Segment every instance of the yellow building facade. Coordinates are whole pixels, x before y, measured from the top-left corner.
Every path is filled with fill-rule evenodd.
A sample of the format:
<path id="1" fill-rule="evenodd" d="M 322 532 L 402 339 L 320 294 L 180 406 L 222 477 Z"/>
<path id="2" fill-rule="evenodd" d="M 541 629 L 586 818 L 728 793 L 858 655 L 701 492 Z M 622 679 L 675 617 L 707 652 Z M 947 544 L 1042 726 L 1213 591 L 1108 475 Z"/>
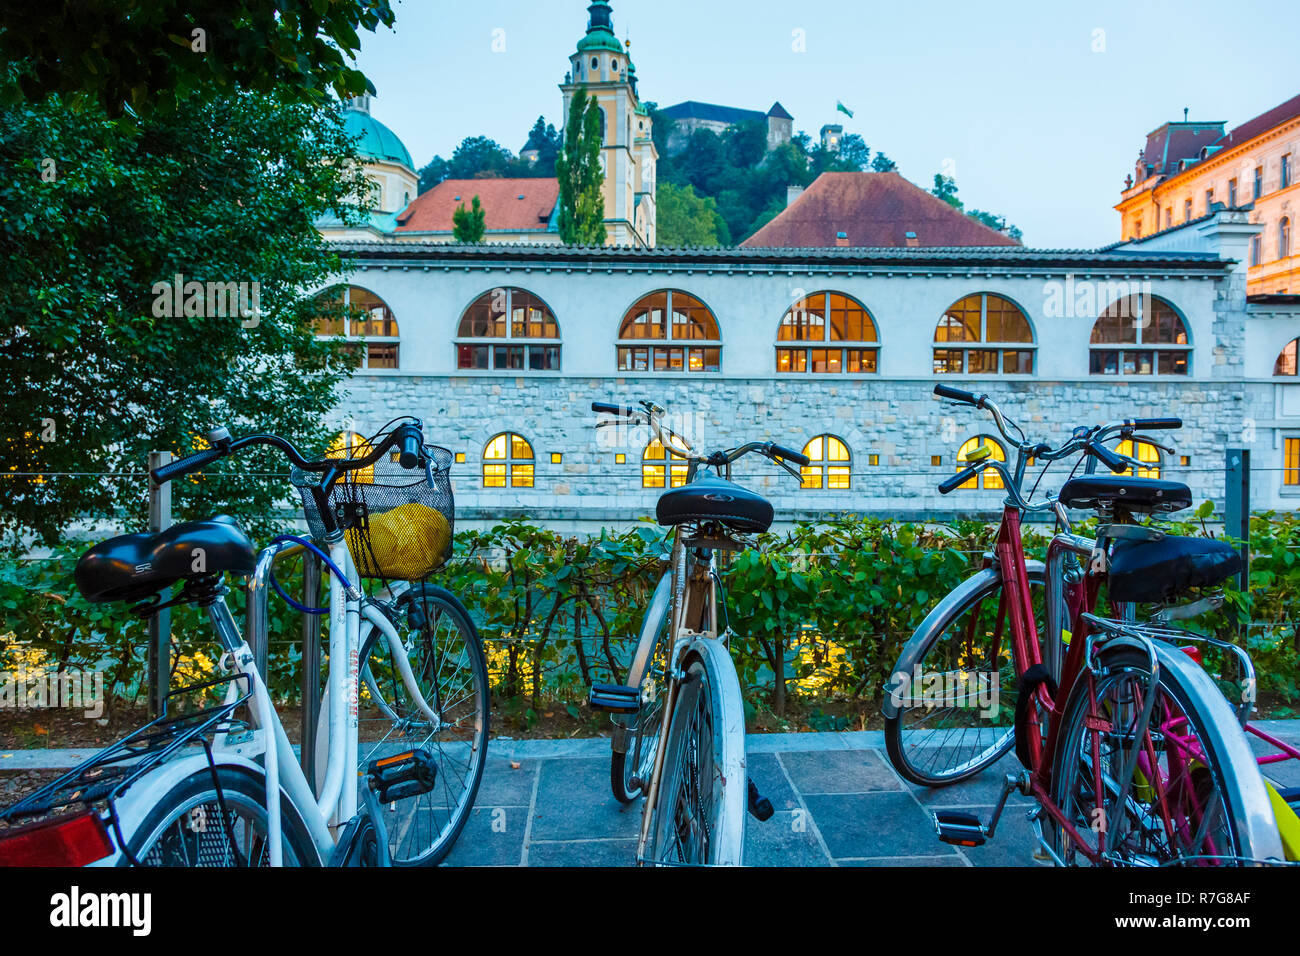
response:
<path id="1" fill-rule="evenodd" d="M 1250 239 L 1247 277 L 1248 295 L 1300 294 L 1300 251 L 1296 247 L 1296 230 L 1300 215 L 1300 187 L 1295 166 L 1300 159 L 1300 95 L 1226 132 L 1223 122 L 1169 122 L 1151 132 L 1115 209 L 1121 214 L 1121 241 L 1138 241 L 1209 215 L 1216 206 L 1248 210 L 1251 223 L 1261 227 Z"/>

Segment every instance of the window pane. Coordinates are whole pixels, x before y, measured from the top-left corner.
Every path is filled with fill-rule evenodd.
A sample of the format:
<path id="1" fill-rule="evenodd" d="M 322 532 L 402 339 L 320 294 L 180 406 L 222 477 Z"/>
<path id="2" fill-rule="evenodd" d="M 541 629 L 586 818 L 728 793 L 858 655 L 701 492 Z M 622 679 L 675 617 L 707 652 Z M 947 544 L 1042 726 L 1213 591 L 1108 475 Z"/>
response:
<path id="1" fill-rule="evenodd" d="M 830 371 L 839 371 L 840 362 L 838 357 L 839 353 L 824 349 L 811 349 L 809 353 L 809 369 L 815 373 L 824 373 Z M 836 356 L 833 368 L 831 358 L 832 354 Z"/>
<path id="2" fill-rule="evenodd" d="M 512 434 L 510 438 L 511 457 L 517 459 L 533 459 L 533 451 L 531 445 L 522 437 L 518 435 Z"/>
<path id="3" fill-rule="evenodd" d="M 876 341 L 876 330 L 866 310 L 855 301 L 846 296 L 836 293 L 828 294 L 830 317 L 830 339 L 838 341 Z"/>
<path id="4" fill-rule="evenodd" d="M 516 464 L 511 466 L 511 484 L 515 487 L 534 487 L 534 466 L 530 464 Z"/>
<path id="5" fill-rule="evenodd" d="M 643 465 L 642 470 L 642 481 L 643 487 L 650 488 L 663 488 L 665 485 L 665 467 L 662 465 Z"/>
<path id="6" fill-rule="evenodd" d="M 850 488 L 850 468 L 841 466 L 832 466 L 827 468 L 827 487 L 830 489 L 836 489 L 845 490 Z"/>
<path id="7" fill-rule="evenodd" d="M 1090 373 L 1095 374 L 1118 374 L 1119 352 L 1112 350 L 1092 350 L 1090 357 Z"/>
<path id="8" fill-rule="evenodd" d="M 659 292 L 646 296 L 634 305 L 625 319 L 620 330 L 620 339 L 666 339 L 667 292 Z"/>
<path id="9" fill-rule="evenodd" d="M 967 352 L 968 370 L 970 374 L 994 374 L 998 372 L 998 352 L 992 350 L 972 349 Z"/>
<path id="10" fill-rule="evenodd" d="M 505 433 L 496 436 L 490 440 L 485 449 L 483 457 L 486 460 L 504 460 L 507 456 L 507 445 L 508 437 Z"/>
<path id="11" fill-rule="evenodd" d="M 368 346 L 367 368 L 398 369 L 398 343 L 378 343 L 370 342 Z"/>
<path id="12" fill-rule="evenodd" d="M 672 324 L 672 338 L 677 339 L 716 340 L 720 337 L 715 323 L 706 307 L 697 299 L 680 291 L 675 291 L 671 294 Z"/>
<path id="13" fill-rule="evenodd" d="M 618 351 L 618 366 L 620 371 L 647 371 L 649 367 L 649 349 L 642 347 L 620 347 Z"/>
<path id="14" fill-rule="evenodd" d="M 560 348 L 556 346 L 530 346 L 529 351 L 529 369 L 534 370 L 560 370 Z"/>
<path id="15" fill-rule="evenodd" d="M 506 470 L 507 466 L 504 464 L 483 464 L 483 481 L 484 487 L 506 487 Z"/>
<path id="16" fill-rule="evenodd" d="M 850 373 L 875 373 L 877 369 L 877 349 L 847 349 L 846 354 L 846 371 Z"/>
<path id="17" fill-rule="evenodd" d="M 1176 374 L 1185 375 L 1189 373 L 1187 364 L 1189 353 L 1184 351 L 1166 350 L 1158 353 L 1158 366 L 1160 374 Z"/>
<path id="18" fill-rule="evenodd" d="M 494 351 L 494 369 L 521 370 L 524 366 L 524 348 L 520 346 L 495 346 Z"/>
<path id="19" fill-rule="evenodd" d="M 814 466 L 802 466 L 801 471 L 803 479 L 801 487 L 807 489 L 820 489 L 822 486 L 822 472 L 821 468 Z"/>
<path id="20" fill-rule="evenodd" d="M 538 297 L 524 290 L 511 289 L 511 334 L 515 337 L 540 338 L 558 338 L 558 327 L 551 312 Z"/>
<path id="21" fill-rule="evenodd" d="M 1025 350 L 1017 350 L 1015 351 L 1003 351 L 1002 356 L 1002 371 L 1006 374 L 1032 374 L 1032 352 Z"/>
<path id="22" fill-rule="evenodd" d="M 986 295 L 986 332 L 985 341 L 994 342 L 1032 342 L 1032 337 L 1027 320 L 1016 306 L 1008 300 L 996 295 Z"/>
<path id="23" fill-rule="evenodd" d="M 826 338 L 825 295 L 816 295 L 804 299 L 797 303 L 786 313 L 778 330 L 778 341 L 822 341 Z"/>
<path id="24" fill-rule="evenodd" d="M 1286 438 L 1284 444 L 1284 476 L 1283 480 L 1285 485 L 1293 486 L 1300 485 L 1300 438 Z"/>
<path id="25" fill-rule="evenodd" d="M 939 374 L 956 373 L 960 374 L 963 370 L 963 359 L 964 353 L 960 350 L 950 350 L 934 349 L 933 368 L 934 373 Z"/>
<path id="26" fill-rule="evenodd" d="M 457 347 L 458 363 L 458 369 L 488 369 L 488 347 L 476 345 L 460 345 Z"/>
<path id="27" fill-rule="evenodd" d="M 935 335 L 935 342 L 943 342 L 980 341 L 980 321 L 981 297 L 977 294 L 961 299 L 947 310 L 941 319 Z"/>
<path id="28" fill-rule="evenodd" d="M 787 372 L 792 371 L 793 359 L 794 351 L 789 349 L 776 349 L 776 370 L 779 372 Z"/>
<path id="29" fill-rule="evenodd" d="M 397 325 L 390 309 L 380 298 L 367 290 L 351 286 L 348 291 L 348 310 L 351 317 L 350 330 L 352 335 L 394 337 L 398 336 Z"/>
<path id="30" fill-rule="evenodd" d="M 1297 376 L 1297 352 L 1300 347 L 1300 338 L 1288 343 L 1281 351 L 1275 363 L 1274 375 Z"/>
<path id="31" fill-rule="evenodd" d="M 653 351 L 654 365 L 655 371 L 681 371 L 684 367 L 684 350 L 680 348 L 656 348 Z"/>

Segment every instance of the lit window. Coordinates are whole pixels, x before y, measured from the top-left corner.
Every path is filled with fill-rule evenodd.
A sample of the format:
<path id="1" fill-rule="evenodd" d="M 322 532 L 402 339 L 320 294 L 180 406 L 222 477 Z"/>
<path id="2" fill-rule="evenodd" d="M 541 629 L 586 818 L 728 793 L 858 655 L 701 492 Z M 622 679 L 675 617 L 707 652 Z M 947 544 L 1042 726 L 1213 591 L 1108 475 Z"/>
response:
<path id="1" fill-rule="evenodd" d="M 562 453 L 551 453 L 551 464 L 558 464 L 562 463 Z"/>
<path id="2" fill-rule="evenodd" d="M 931 467 L 942 467 L 942 456 L 936 455 L 931 455 Z"/>
<path id="3" fill-rule="evenodd" d="M 802 482 L 801 487 L 807 489 L 849 490 L 851 484 L 851 453 L 842 440 L 828 434 L 815 437 L 804 446 L 802 453 L 810 459 L 809 465 L 801 467 Z"/>
<path id="4" fill-rule="evenodd" d="M 965 297 L 948 308 L 939 323 L 934 336 L 933 367 L 934 374 L 1032 374 L 1034 370 L 1034 340 L 1028 321 L 1017 305 L 995 294 L 974 294 Z"/>
<path id="5" fill-rule="evenodd" d="M 455 463 L 463 463 L 467 460 L 464 452 L 456 452 L 455 455 Z"/>
<path id="6" fill-rule="evenodd" d="M 799 300 L 785 314 L 778 329 L 775 367 L 779 373 L 794 372 L 868 374 L 877 372 L 879 347 L 877 330 L 873 319 L 862 304 L 845 295 L 834 292 L 819 292 Z M 800 347 L 802 343 L 809 343 L 812 347 Z"/>
<path id="7" fill-rule="evenodd" d="M 1283 484 L 1287 486 L 1300 486 L 1300 438 L 1289 438 L 1284 439 L 1284 461 Z"/>
<path id="8" fill-rule="evenodd" d="M 870 454 L 868 460 L 868 464 L 871 466 L 879 466 L 879 454 Z"/>
<path id="9" fill-rule="evenodd" d="M 1153 446 L 1144 442 L 1137 443 L 1135 455 L 1134 444 L 1133 440 L 1125 439 L 1117 445 L 1116 450 L 1119 454 L 1135 459 L 1142 464 L 1137 473 L 1137 477 L 1158 479 L 1161 475 L 1159 450 Z M 1131 468 L 1121 474 L 1132 475 L 1133 471 Z"/>
<path id="10" fill-rule="evenodd" d="M 483 455 L 483 488 L 534 487 L 534 454 L 531 444 L 519 434 L 503 433 L 492 438 L 485 447 Z"/>
<path id="11" fill-rule="evenodd" d="M 686 484 L 688 469 L 686 461 L 681 455 L 667 452 L 658 439 L 654 439 L 645 448 L 642 458 L 642 488 L 666 488 L 666 481 L 670 482 L 671 487 L 680 487 Z"/>
<path id="12" fill-rule="evenodd" d="M 1274 375 L 1297 376 L 1297 353 L 1300 346 L 1300 338 L 1289 341 L 1280 352 L 1275 362 Z"/>
<path id="13" fill-rule="evenodd" d="M 965 442 L 959 449 L 956 459 L 956 472 L 960 472 L 973 462 L 969 458 L 977 449 L 987 446 L 989 450 L 988 459 L 1006 463 L 1006 455 L 1000 444 L 989 436 L 977 436 Z M 973 490 L 981 486 L 986 490 L 997 490 L 1005 487 L 1000 474 L 991 468 L 959 486 L 960 489 Z M 980 460 L 978 454 L 975 460 Z"/>
<path id="14" fill-rule="evenodd" d="M 536 295 L 519 288 L 498 288 L 482 294 L 466 309 L 461 318 L 455 345 L 457 365 L 459 370 L 536 371 L 557 371 L 561 368 L 558 324 L 550 308 Z"/>
<path id="15" fill-rule="evenodd" d="M 615 455 L 615 460 L 617 464 L 626 464 L 626 455 L 623 453 L 619 453 Z"/>
<path id="16" fill-rule="evenodd" d="M 1186 327 L 1182 319 L 1168 303 L 1154 296 L 1135 295 L 1119 299 L 1105 310 L 1094 324 L 1091 335 L 1090 374 L 1112 375 L 1189 374 L 1191 351 Z"/>
<path id="17" fill-rule="evenodd" d="M 325 457 L 338 459 L 362 457 L 370 452 L 372 448 L 365 436 L 350 431 L 341 433 L 326 450 Z M 357 483 L 373 483 L 374 467 L 372 465 L 348 472 L 348 480 Z"/>
<path id="18" fill-rule="evenodd" d="M 1190 467 L 1191 463 L 1191 457 L 1187 455 L 1181 455 L 1180 458 L 1180 467 Z"/>
<path id="19" fill-rule="evenodd" d="M 316 334 L 326 337 L 344 337 L 361 353 L 361 368 L 397 369 L 399 365 L 399 339 L 398 326 L 391 310 L 383 300 L 368 290 L 353 285 L 330 290 L 317 298 L 326 313 L 315 321 Z"/>
<path id="20" fill-rule="evenodd" d="M 720 330 L 711 310 L 697 298 L 679 290 L 663 290 L 643 297 L 628 310 L 621 322 L 616 349 L 618 370 L 626 372 L 668 371 L 673 372 L 720 372 Z"/>

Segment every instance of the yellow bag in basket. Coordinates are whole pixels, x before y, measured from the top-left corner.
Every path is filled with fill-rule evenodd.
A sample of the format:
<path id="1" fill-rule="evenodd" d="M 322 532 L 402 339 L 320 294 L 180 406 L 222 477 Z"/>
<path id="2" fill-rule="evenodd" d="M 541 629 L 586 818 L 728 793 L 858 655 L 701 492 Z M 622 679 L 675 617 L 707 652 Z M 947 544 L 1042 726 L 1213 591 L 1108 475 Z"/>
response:
<path id="1" fill-rule="evenodd" d="M 361 576 L 405 580 L 419 580 L 441 565 L 448 553 L 450 542 L 450 528 L 444 514 L 420 503 L 406 503 L 378 516 L 371 516 L 369 520 L 369 548 L 361 539 L 361 529 L 354 528 L 346 532 L 349 550 Z"/>

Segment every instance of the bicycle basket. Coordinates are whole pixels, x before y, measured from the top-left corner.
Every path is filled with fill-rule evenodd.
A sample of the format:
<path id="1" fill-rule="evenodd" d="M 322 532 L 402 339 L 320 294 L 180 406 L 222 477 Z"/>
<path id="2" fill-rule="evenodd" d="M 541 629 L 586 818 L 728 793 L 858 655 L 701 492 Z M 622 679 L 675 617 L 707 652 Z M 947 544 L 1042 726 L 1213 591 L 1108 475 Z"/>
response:
<path id="1" fill-rule="evenodd" d="M 360 576 L 388 580 L 420 580 L 444 564 L 451 554 L 454 528 L 454 501 L 449 475 L 452 453 L 440 446 L 426 445 L 424 450 L 431 460 L 432 486 L 424 469 L 405 470 L 396 462 L 396 453 L 382 458 L 369 467 L 345 473 L 330 491 L 329 503 L 340 526 L 344 528 L 349 551 Z M 310 533 L 320 542 L 325 539 L 325 528 L 310 489 L 319 481 L 313 474 L 295 468 L 290 480 L 301 493 Z M 366 443 L 347 450 L 355 458 L 365 454 L 372 446 Z"/>

